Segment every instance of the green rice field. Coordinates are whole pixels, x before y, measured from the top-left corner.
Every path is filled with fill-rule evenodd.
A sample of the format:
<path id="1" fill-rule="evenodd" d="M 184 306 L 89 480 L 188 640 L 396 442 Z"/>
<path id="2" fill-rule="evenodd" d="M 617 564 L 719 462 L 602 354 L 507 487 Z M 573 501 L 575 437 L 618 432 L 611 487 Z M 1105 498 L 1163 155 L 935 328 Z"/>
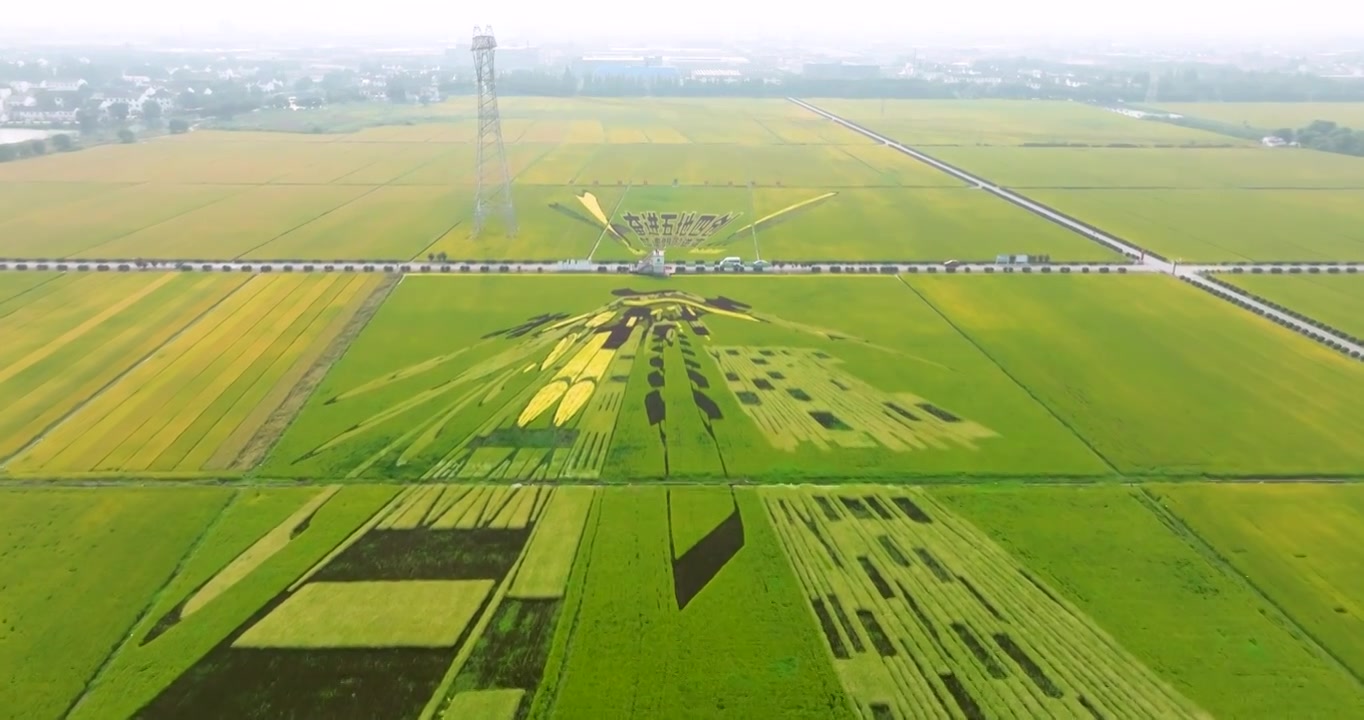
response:
<path id="1" fill-rule="evenodd" d="M 1364 282 L 1356 276 L 1344 275 L 1228 275 L 1218 276 L 1221 280 L 1296 311 L 1348 334 L 1364 337 L 1364 318 L 1359 311 L 1364 305 Z"/>
<path id="2" fill-rule="evenodd" d="M 519 233 L 471 236 L 474 109 L 468 98 L 426 107 L 371 104 L 247 115 L 222 128 L 1 164 L 0 168 L 0 524 L 0 720 L 320 718 L 370 720 L 679 718 L 939 719 L 1364 718 L 1364 492 L 1364 363 L 1151 267 L 964 266 L 947 263 L 1023 253 L 1110 264 L 1123 260 L 1103 247 L 783 100 L 514 98 L 502 105 Z M 1071 103 L 816 101 L 1179 262 L 1360 259 L 1364 176 L 1352 157 L 1254 148 L 1229 139 Z M 506 272 L 471 261 L 430 273 L 287 270 L 202 272 L 202 264 L 100 272 L 16 268 L 12 258 L 153 259 L 635 260 L 656 246 L 693 271 L 657 278 L 590 264 L 581 272 Z M 1364 334 L 1359 273 L 1219 273 L 1218 278 L 1347 333 Z M 827 261 L 818 272 L 694 272 L 696 260 Z"/>
<path id="3" fill-rule="evenodd" d="M 1351 523 L 1354 486 L 960 486 L 929 491 L 901 486 L 628 488 L 417 484 L 303 488 L 3 489 L 5 577 L 67 567 L 79 582 L 0 584 L 9 616 L 0 656 L 23 672 L 7 674 L 6 717 L 237 717 L 244 713 L 408 717 L 545 717 L 778 715 L 782 717 L 978 717 L 1022 712 L 1034 717 L 1255 717 L 1357 712 L 1364 698 L 1351 665 L 1360 648 L 1350 616 L 1330 609 L 1348 600 L 1358 549 L 1331 530 Z M 140 549 L 139 573 L 110 573 L 148 532 L 158 538 L 156 559 Z M 49 650 L 57 632 L 75 638 L 84 655 Z M 1329 510 L 1331 520 L 1304 528 L 1293 513 Z M 94 587 L 121 602 L 89 604 Z"/>

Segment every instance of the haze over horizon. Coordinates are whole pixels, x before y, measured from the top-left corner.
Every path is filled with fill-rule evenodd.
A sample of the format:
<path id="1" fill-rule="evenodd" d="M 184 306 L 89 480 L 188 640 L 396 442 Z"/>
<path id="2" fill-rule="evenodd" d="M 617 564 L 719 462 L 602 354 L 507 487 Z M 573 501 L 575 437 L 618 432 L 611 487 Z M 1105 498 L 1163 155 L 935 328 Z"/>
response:
<path id="1" fill-rule="evenodd" d="M 1364 13 L 1349 11 L 1345 0 L 1327 0 L 1308 13 L 1293 12 L 1261 0 L 1245 3 L 1150 0 L 1125 11 L 1080 0 L 1037 0 L 1026 5 L 999 0 L 981 0 L 911 8 L 884 0 L 850 0 L 838 4 L 839 15 L 811 10 L 796 12 L 769 2 L 740 4 L 715 0 L 662 4 L 615 0 L 597 0 L 589 4 L 527 0 L 475 10 L 427 0 L 391 0 L 380 5 L 282 4 L 265 0 L 248 0 L 205 6 L 169 0 L 136 0 L 118 5 L 72 0 L 57 15 L 51 6 L 31 2 L 13 6 L 4 11 L 4 35 L 38 44 L 97 38 L 113 41 L 177 37 L 192 45 L 196 37 L 276 38 L 292 33 L 311 42 L 330 37 L 343 40 L 383 37 L 464 42 L 475 24 L 491 24 L 501 37 L 538 42 L 581 38 L 627 41 L 632 35 L 647 41 L 672 37 L 711 38 L 718 40 L 771 38 L 849 40 L 861 37 L 871 40 L 902 38 L 910 42 L 937 35 L 960 37 L 1035 37 L 1039 39 L 1166 38 L 1277 40 L 1364 35 Z"/>

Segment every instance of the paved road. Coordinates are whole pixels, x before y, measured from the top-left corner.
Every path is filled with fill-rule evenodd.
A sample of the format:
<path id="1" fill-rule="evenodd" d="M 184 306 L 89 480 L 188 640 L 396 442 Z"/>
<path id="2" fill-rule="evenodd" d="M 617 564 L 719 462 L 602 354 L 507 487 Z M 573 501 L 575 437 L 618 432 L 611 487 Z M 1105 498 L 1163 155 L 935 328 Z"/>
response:
<path id="1" fill-rule="evenodd" d="M 536 263 L 459 262 L 443 264 L 358 261 L 301 260 L 297 261 L 165 261 L 140 264 L 130 260 L 75 261 L 60 259 L 25 259 L 21 260 L 0 260 L 0 271 L 123 272 L 165 272 L 169 271 L 270 273 L 355 272 L 453 275 L 469 274 L 630 273 L 634 266 L 628 263 L 592 263 L 574 265 L 554 262 Z M 1155 268 L 1140 265 L 1091 263 L 1036 265 L 1000 265 L 992 263 L 960 263 L 949 266 L 942 263 L 790 263 L 774 264 L 764 269 L 761 274 L 973 273 L 1013 272 L 1028 273 L 1103 273 L 1154 272 Z M 668 266 L 676 274 L 720 273 L 713 263 L 701 264 L 680 263 Z M 726 271 L 722 274 L 755 274 L 760 271 L 748 270 L 743 272 Z"/>
<path id="2" fill-rule="evenodd" d="M 355 272 L 454 275 L 467 274 L 628 273 L 632 268 L 631 264 L 614 262 L 575 264 L 553 262 L 535 263 L 499 263 L 494 261 L 438 263 L 314 260 L 277 261 L 162 261 L 140 264 L 130 260 L 0 259 L 0 271 L 123 272 L 164 272 L 169 271 L 266 273 Z M 868 263 L 848 262 L 844 263 L 776 263 L 761 271 L 766 274 L 802 274 L 951 273 L 1140 273 L 1163 272 L 1182 276 L 1214 273 L 1263 274 L 1364 274 L 1364 263 L 1324 263 L 1186 264 L 1172 269 L 1169 264 L 1067 263 L 1016 265 L 975 262 L 957 263 L 949 267 L 943 263 L 907 262 Z M 677 274 L 719 273 L 713 264 L 678 263 L 668 267 Z M 728 271 L 723 274 L 754 274 L 753 269 L 741 273 Z"/>

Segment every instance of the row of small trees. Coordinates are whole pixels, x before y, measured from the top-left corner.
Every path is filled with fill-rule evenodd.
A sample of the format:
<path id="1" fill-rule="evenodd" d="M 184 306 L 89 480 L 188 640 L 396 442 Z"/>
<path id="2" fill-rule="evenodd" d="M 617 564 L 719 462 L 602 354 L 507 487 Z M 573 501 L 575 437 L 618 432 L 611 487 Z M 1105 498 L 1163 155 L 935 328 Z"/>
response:
<path id="1" fill-rule="evenodd" d="M 71 134 L 60 133 L 47 138 L 35 138 L 27 141 L 0 145 L 0 162 L 6 162 L 20 159 L 45 155 L 50 151 L 67 152 L 78 150 L 80 146 Z M 137 134 L 129 128 L 120 128 L 115 135 L 120 143 L 129 144 L 136 142 Z M 172 134 L 181 134 L 187 132 L 190 126 L 186 120 L 178 118 L 170 121 L 168 128 Z"/>

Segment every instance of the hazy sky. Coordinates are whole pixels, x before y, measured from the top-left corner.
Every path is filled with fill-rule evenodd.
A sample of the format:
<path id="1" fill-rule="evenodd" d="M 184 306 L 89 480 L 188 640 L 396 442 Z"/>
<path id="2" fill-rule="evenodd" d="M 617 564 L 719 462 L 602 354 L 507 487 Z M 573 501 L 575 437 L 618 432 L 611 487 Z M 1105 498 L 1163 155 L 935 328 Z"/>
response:
<path id="1" fill-rule="evenodd" d="M 330 35 L 353 37 L 375 34 L 465 40 L 474 24 L 492 23 L 500 36 L 543 40 L 587 33 L 598 36 L 651 38 L 682 33 L 723 37 L 804 36 L 839 38 L 858 36 L 921 38 L 942 32 L 957 36 L 1042 34 L 1068 37 L 1158 35 L 1229 37 L 1364 34 L 1364 11 L 1357 0 L 1318 0 L 1307 10 L 1267 0 L 1145 0 L 1121 3 L 1098 0 L 957 0 L 950 2 L 907 2 L 903 0 L 842 0 L 835 2 L 756 0 L 689 0 L 673 1 L 643 0 L 485 0 L 486 10 L 475 9 L 469 0 L 389 0 L 361 3 L 351 0 L 123 0 L 71 0 L 53 5 L 27 0 L 13 0 L 0 13 L 0 23 L 11 37 L 24 29 L 43 29 L 30 40 L 61 42 L 66 36 L 101 31 L 107 36 L 127 33 L 129 38 L 168 33 L 188 35 L 207 32 L 277 35 L 282 31 L 305 32 L 309 40 Z"/>

